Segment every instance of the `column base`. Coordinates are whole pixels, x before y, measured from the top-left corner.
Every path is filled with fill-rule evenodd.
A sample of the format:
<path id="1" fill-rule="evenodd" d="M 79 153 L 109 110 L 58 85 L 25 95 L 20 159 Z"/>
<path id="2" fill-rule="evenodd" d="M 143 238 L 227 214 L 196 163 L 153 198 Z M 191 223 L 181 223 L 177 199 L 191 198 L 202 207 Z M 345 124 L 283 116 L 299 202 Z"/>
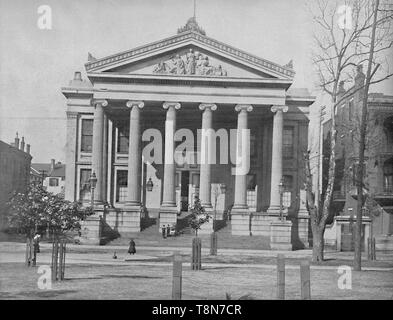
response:
<path id="1" fill-rule="evenodd" d="M 270 226 L 272 222 L 275 222 L 279 221 L 279 216 L 275 215 L 271 215 L 264 213 L 253 213 L 251 219 L 251 234 L 253 235 L 270 237 Z"/>
<path id="2" fill-rule="evenodd" d="M 112 229 L 122 235 L 122 236 L 141 231 L 140 219 L 140 208 L 129 208 L 125 207 L 125 208 L 113 210 L 108 210 L 105 219 L 106 224 Z"/>
<path id="3" fill-rule="evenodd" d="M 272 250 L 292 250 L 291 235 L 292 222 L 290 221 L 274 221 L 276 222 L 271 222 L 270 229 L 270 246 Z"/>
<path id="4" fill-rule="evenodd" d="M 81 223 L 81 229 L 80 244 L 99 245 L 100 245 L 101 233 L 102 226 L 101 222 L 101 218 L 98 214 L 94 214 L 94 215 L 88 217 L 83 221 Z"/>
<path id="5" fill-rule="evenodd" d="M 268 215 L 273 216 L 280 216 L 280 206 L 277 206 L 273 205 L 268 208 L 266 212 L 267 212 Z M 287 208 L 283 208 L 282 213 L 284 217 L 286 217 L 288 213 L 288 209 Z"/>
<path id="6" fill-rule="evenodd" d="M 249 211 L 248 208 L 236 208 L 234 207 L 231 212 L 231 234 L 234 235 L 246 235 L 250 236 L 251 234 L 250 232 L 251 216 Z"/>
<path id="7" fill-rule="evenodd" d="M 167 207 L 163 206 L 160 208 L 159 215 L 159 231 L 161 234 L 163 225 L 167 226 L 168 225 L 172 226 L 176 226 L 177 222 L 177 214 L 178 212 L 177 207 Z"/>

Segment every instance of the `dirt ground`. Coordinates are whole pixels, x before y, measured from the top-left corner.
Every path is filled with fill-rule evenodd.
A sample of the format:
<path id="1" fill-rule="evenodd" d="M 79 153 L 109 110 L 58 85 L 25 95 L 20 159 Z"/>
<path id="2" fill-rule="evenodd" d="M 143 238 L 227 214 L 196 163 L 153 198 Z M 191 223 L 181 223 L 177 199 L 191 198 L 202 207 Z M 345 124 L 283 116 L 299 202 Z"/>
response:
<path id="1" fill-rule="evenodd" d="M 162 300 L 171 299 L 172 281 L 172 265 L 139 265 L 130 261 L 129 265 L 104 265 L 72 264 L 67 267 L 64 281 L 55 283 L 50 290 L 43 290 L 38 288 L 37 282 L 41 274 L 37 273 L 38 267 L 27 268 L 21 263 L 0 263 L 0 299 L 123 299 L 142 300 L 157 299 Z M 182 298 L 190 300 L 226 299 L 226 293 L 230 294 L 233 300 L 247 294 L 252 299 L 276 299 L 276 268 L 262 268 L 211 266 L 199 271 L 192 271 L 189 265 L 183 264 Z M 338 284 L 339 273 L 334 269 L 325 270 L 311 269 L 311 299 L 393 299 L 393 273 L 389 271 L 372 271 L 352 272 L 352 289 L 339 289 Z M 300 271 L 296 268 L 286 269 L 286 299 L 300 299 Z"/>

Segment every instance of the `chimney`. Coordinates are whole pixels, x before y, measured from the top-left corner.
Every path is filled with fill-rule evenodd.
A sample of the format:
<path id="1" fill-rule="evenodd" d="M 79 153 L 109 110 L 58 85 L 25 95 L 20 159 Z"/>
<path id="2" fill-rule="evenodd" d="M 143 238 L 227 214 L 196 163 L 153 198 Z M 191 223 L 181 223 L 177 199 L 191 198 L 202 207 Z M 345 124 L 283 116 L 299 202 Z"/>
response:
<path id="1" fill-rule="evenodd" d="M 18 149 L 19 149 L 19 142 L 18 131 L 16 134 L 14 147 Z"/>
<path id="2" fill-rule="evenodd" d="M 81 72 L 80 71 L 76 71 L 74 74 L 74 80 L 81 81 L 82 81 Z"/>
<path id="3" fill-rule="evenodd" d="M 52 172 L 55 168 L 55 159 L 51 159 L 51 165 L 50 169 Z"/>
<path id="4" fill-rule="evenodd" d="M 25 145 L 24 137 L 23 136 L 20 144 L 20 150 L 24 151 Z"/>
<path id="5" fill-rule="evenodd" d="M 26 153 L 30 154 L 30 144 L 26 144 Z"/>

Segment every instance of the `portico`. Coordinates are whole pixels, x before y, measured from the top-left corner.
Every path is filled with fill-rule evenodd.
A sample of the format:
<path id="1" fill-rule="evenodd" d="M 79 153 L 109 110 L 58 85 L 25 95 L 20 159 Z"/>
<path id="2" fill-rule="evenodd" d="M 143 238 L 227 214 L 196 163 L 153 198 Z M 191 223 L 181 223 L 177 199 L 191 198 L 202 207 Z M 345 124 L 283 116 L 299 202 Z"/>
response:
<path id="1" fill-rule="evenodd" d="M 98 212 L 105 206 L 106 223 L 122 234 L 141 231 L 141 207 L 145 207 L 149 215 L 158 219 L 158 225 L 176 224 L 179 213 L 185 210 L 197 195 L 208 212 L 230 213 L 231 234 L 247 235 L 263 233 L 263 228 L 256 227 L 262 216 L 273 220 L 278 216 L 280 200 L 277 186 L 283 177 L 288 179 L 287 211 L 291 219 L 296 219 L 302 176 L 299 156 L 307 147 L 308 106 L 314 101 L 305 90 L 290 90 L 294 74 L 290 66 L 281 66 L 256 57 L 207 37 L 192 28 L 165 40 L 108 57 L 89 61 L 86 65 L 88 81 L 79 79 L 79 75 L 61 90 L 67 99 L 67 114 L 72 114 L 67 121 L 67 159 L 72 163 L 65 174 L 74 182 L 66 185 L 66 199 L 84 201 L 89 200 L 89 188 L 86 179 L 93 169 L 97 177 L 97 186 L 94 190 L 95 207 Z M 153 183 L 151 192 L 146 189 L 147 180 Z"/>

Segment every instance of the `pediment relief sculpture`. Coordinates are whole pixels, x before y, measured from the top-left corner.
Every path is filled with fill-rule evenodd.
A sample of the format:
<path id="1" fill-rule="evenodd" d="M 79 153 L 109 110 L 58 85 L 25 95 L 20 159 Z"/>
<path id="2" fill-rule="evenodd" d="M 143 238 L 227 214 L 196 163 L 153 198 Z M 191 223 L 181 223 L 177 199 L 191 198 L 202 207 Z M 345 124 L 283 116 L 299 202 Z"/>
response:
<path id="1" fill-rule="evenodd" d="M 153 71 L 154 73 L 163 74 L 190 75 L 199 75 L 222 76 L 227 76 L 227 72 L 223 69 L 221 65 L 215 66 L 211 65 L 208 57 L 199 52 L 195 52 L 191 48 L 188 53 L 182 56 L 177 54 L 166 61 L 162 61 L 158 63 L 155 67 Z"/>

